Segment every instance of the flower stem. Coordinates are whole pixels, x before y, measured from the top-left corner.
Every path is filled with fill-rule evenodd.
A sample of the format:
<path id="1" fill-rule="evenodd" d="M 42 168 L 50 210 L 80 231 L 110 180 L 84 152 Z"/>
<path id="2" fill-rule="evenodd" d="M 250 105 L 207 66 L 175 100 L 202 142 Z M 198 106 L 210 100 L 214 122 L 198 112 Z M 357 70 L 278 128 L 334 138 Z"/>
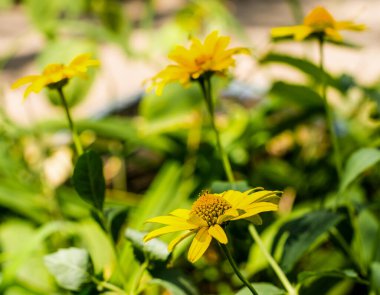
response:
<path id="1" fill-rule="evenodd" d="M 321 35 L 318 40 L 319 40 L 319 65 L 321 73 L 321 94 L 325 107 L 327 121 L 331 139 L 333 145 L 335 162 L 336 169 L 339 180 L 341 180 L 342 174 L 342 160 L 340 152 L 339 143 L 334 127 L 334 115 L 332 110 L 327 100 L 327 81 L 325 72 L 324 67 L 324 39 Z"/>
<path id="2" fill-rule="evenodd" d="M 126 294 L 126 292 L 120 288 L 112 284 L 105 281 L 101 281 L 96 278 L 97 277 L 92 276 L 91 279 L 96 285 L 102 289 L 105 288 L 111 291 L 113 291 L 117 294 Z"/>
<path id="3" fill-rule="evenodd" d="M 143 264 L 140 267 L 134 281 L 133 286 L 131 290 L 131 295 L 135 294 L 139 294 L 141 290 L 140 284 L 143 277 L 144 273 L 149 265 L 149 260 L 145 260 Z"/>
<path id="4" fill-rule="evenodd" d="M 227 155 L 221 143 L 220 134 L 216 126 L 215 119 L 214 106 L 211 93 L 212 93 L 211 88 L 211 80 L 209 75 L 200 78 L 199 81 L 206 103 L 207 108 L 210 116 L 211 122 L 212 127 L 215 133 L 218 149 L 220 153 L 222 160 L 223 165 L 227 178 L 230 183 L 234 183 L 235 181 L 230 163 Z"/>
<path id="5" fill-rule="evenodd" d="M 72 135 L 73 140 L 76 150 L 76 151 L 79 156 L 83 154 L 83 149 L 80 141 L 79 136 L 77 132 L 73 121 L 71 117 L 70 110 L 68 106 L 67 101 L 63 92 L 63 91 L 62 87 L 58 87 L 57 90 L 59 94 L 60 99 L 65 111 L 69 125 Z"/>
<path id="6" fill-rule="evenodd" d="M 253 288 L 252 284 L 243 276 L 238 267 L 229 250 L 225 244 L 218 243 L 224 254 L 226 256 L 234 271 L 239 278 L 244 284 L 254 295 L 258 295 L 257 291 Z"/>
<path id="7" fill-rule="evenodd" d="M 251 235 L 257 244 L 261 251 L 272 268 L 287 291 L 289 295 L 296 295 L 297 293 L 296 289 L 295 289 L 289 281 L 279 265 L 277 263 L 272 256 L 265 247 L 254 225 L 250 224 L 249 227 L 249 231 Z"/>

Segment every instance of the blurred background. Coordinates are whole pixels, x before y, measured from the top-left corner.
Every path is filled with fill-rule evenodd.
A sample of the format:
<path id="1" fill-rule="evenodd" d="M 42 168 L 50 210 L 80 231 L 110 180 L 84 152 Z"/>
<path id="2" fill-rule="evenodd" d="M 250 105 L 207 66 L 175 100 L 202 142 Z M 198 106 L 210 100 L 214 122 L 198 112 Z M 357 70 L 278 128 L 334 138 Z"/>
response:
<path id="1" fill-rule="evenodd" d="M 380 0 L 332 0 L 326 1 L 302 0 L 242 0 L 238 1 L 130 0 L 0 0 L 0 264 L 0 294 L 72 294 L 57 285 L 43 263 L 43 256 L 58 249 L 73 246 L 86 248 L 90 253 L 96 273 L 106 278 L 110 268 L 110 245 L 93 219 L 88 205 L 79 199 L 70 181 L 75 157 L 64 113 L 55 94 L 45 90 L 23 101 L 23 89 L 11 90 L 10 85 L 20 77 L 41 72 L 48 63 L 67 63 L 80 53 L 89 52 L 102 63 L 100 68 L 90 71 L 87 80 L 73 79 L 65 90 L 84 148 L 96 150 L 102 157 L 107 190 L 106 208 L 115 227 L 115 239 L 119 247 L 124 249 L 122 261 L 130 275 L 124 285 L 131 284 L 141 261 L 132 255 L 131 245 L 124 237 L 123 229 L 150 230 L 144 222 L 147 218 L 164 214 L 175 208 L 188 208 L 203 189 L 223 190 L 224 171 L 214 147 L 214 136 L 205 112 L 200 90 L 195 84 L 185 90 L 178 84 L 168 85 L 161 97 L 146 91 L 146 81 L 169 63 L 167 55 L 176 44 L 186 45 L 192 36 L 202 37 L 214 30 L 232 37 L 232 45 L 252 48 L 252 56 L 239 56 L 230 78 L 214 78 L 214 94 L 217 98 L 217 124 L 241 189 L 259 186 L 284 192 L 279 215 L 266 215 L 260 231 L 268 246 L 277 238 L 273 251 L 294 282 L 301 271 L 320 271 L 328 269 L 345 269 L 352 265 L 345 252 L 328 239 L 313 240 L 312 246 L 290 261 L 282 251 L 280 227 L 289 220 L 333 202 L 339 188 L 322 100 L 318 93 L 321 74 L 318 68 L 318 49 L 315 42 L 271 41 L 270 28 L 301 23 L 305 14 L 317 5 L 323 5 L 338 19 L 367 24 L 368 30 L 361 32 L 343 32 L 344 44 L 326 44 L 325 61 L 329 87 L 328 98 L 335 112 L 334 127 L 340 142 L 343 160 L 362 147 L 379 148 L 380 72 L 380 21 L 378 15 Z M 355 181 L 347 191 L 345 199 L 353 202 L 358 211 L 365 210 L 356 228 L 363 231 L 360 239 L 353 232 L 351 223 L 344 237 L 357 253 L 363 253 L 362 269 L 369 269 L 374 256 L 380 258 L 374 238 L 380 229 L 378 214 L 380 208 L 379 167 L 375 164 Z M 186 294 L 234 294 L 240 282 L 232 276 L 228 264 L 221 264 L 217 246 L 211 248 L 205 259 L 195 266 L 185 260 L 186 246 L 174 253 L 174 264 L 189 277 L 190 284 L 181 285 Z M 238 224 L 231 229 L 237 235 L 232 245 L 247 277 L 281 286 L 250 238 L 246 236 L 246 224 Z M 316 277 L 303 286 L 305 294 L 320 294 L 322 285 L 327 294 L 366 294 L 369 288 L 343 276 L 327 282 Z M 163 289 L 153 289 L 151 294 L 159 294 Z M 90 286 L 87 294 L 97 294 Z"/>

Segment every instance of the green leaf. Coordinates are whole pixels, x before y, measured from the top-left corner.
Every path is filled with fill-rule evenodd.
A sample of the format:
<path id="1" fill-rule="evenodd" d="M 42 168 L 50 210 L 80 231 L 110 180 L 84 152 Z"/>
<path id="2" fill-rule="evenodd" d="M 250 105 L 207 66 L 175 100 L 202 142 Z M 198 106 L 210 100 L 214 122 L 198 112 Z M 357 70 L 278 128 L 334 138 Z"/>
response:
<path id="1" fill-rule="evenodd" d="M 370 276 L 371 290 L 375 291 L 376 293 L 374 294 L 380 295 L 380 262 L 373 262 L 370 267 Z"/>
<path id="2" fill-rule="evenodd" d="M 246 183 L 248 182 L 244 181 L 239 181 L 232 183 L 227 182 L 223 181 L 214 181 L 211 185 L 211 191 L 214 193 L 221 193 L 228 190 L 232 190 L 231 189 L 243 192 L 248 190 L 252 188 Z"/>
<path id="3" fill-rule="evenodd" d="M 99 155 L 92 151 L 88 151 L 79 157 L 74 169 L 73 180 L 75 189 L 81 198 L 96 208 L 102 210 L 105 197 L 105 182 L 103 174 L 103 170 L 102 161 Z"/>
<path id="4" fill-rule="evenodd" d="M 380 151 L 374 148 L 362 148 L 351 155 L 348 160 L 344 171 L 340 188 L 340 191 L 344 191 L 358 176 L 371 167 L 376 164 L 380 161 Z"/>
<path id="5" fill-rule="evenodd" d="M 106 213 L 106 217 L 109 227 L 110 228 L 113 240 L 117 243 L 120 233 L 121 230 L 127 218 L 129 208 L 124 206 L 122 207 L 115 207 L 107 209 Z"/>
<path id="6" fill-rule="evenodd" d="M 319 94 L 313 90 L 309 87 L 303 85 L 287 83 L 280 81 L 282 82 L 275 82 L 270 90 L 270 94 L 278 97 L 280 101 L 287 104 L 290 103 L 306 108 L 323 108 L 323 101 Z"/>
<path id="7" fill-rule="evenodd" d="M 307 271 L 301 272 L 298 276 L 298 282 L 301 283 L 305 281 L 305 280 L 323 277 L 335 277 L 353 280 L 354 281 L 365 284 L 368 284 L 368 282 L 364 280 L 359 276 L 357 272 L 351 269 L 347 269 L 345 270 L 340 270 L 318 271 Z"/>
<path id="8" fill-rule="evenodd" d="M 259 295 L 285 295 L 286 293 L 285 291 L 277 287 L 270 283 L 254 283 L 252 285 Z M 250 290 L 246 287 L 244 287 L 235 294 L 238 295 L 247 295 L 252 294 Z"/>
<path id="9" fill-rule="evenodd" d="M 152 262 L 156 261 L 161 262 L 166 262 L 170 254 L 167 248 L 167 244 L 163 242 L 158 239 L 153 239 L 145 243 L 143 241 L 145 234 L 139 231 L 132 229 L 127 229 L 125 233 L 125 237 L 131 242 L 134 249 L 137 257 L 141 261 L 139 262 L 144 262 L 146 257 Z"/>
<path id="10" fill-rule="evenodd" d="M 281 237 L 285 234 L 287 235 L 281 260 L 281 265 L 284 271 L 288 272 L 291 271 L 295 264 L 309 248 L 319 237 L 341 221 L 343 217 L 340 214 L 328 211 L 322 210 L 320 211 L 310 212 L 301 217 L 284 224 L 280 229 L 273 242 L 273 250 L 276 247 Z"/>
<path id="11" fill-rule="evenodd" d="M 45 264 L 49 271 L 55 278 L 59 286 L 65 289 L 73 291 L 78 291 L 83 284 L 89 282 L 90 278 L 90 274 L 92 271 L 92 266 L 88 252 L 86 250 L 72 247 L 73 248 L 61 249 L 54 253 L 45 256 L 44 259 Z"/>

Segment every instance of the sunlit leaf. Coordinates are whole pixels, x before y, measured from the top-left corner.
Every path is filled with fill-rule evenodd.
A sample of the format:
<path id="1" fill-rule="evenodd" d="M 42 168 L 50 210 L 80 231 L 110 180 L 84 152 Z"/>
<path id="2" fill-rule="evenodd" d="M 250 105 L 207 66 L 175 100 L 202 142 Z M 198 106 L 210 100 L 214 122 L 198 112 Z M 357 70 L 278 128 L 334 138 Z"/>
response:
<path id="1" fill-rule="evenodd" d="M 55 278 L 58 284 L 63 288 L 74 291 L 78 291 L 83 284 L 89 282 L 90 278 L 90 274 L 92 267 L 89 255 L 86 250 L 72 247 L 67 249 L 61 249 L 54 253 L 45 256 L 44 259 L 45 264 L 49 271 Z"/>
<path id="2" fill-rule="evenodd" d="M 253 283 L 252 285 L 257 292 L 258 294 L 273 295 L 283 295 L 288 294 L 283 290 L 270 283 Z M 236 293 L 236 295 L 247 295 L 252 294 L 252 293 L 246 286 Z"/>

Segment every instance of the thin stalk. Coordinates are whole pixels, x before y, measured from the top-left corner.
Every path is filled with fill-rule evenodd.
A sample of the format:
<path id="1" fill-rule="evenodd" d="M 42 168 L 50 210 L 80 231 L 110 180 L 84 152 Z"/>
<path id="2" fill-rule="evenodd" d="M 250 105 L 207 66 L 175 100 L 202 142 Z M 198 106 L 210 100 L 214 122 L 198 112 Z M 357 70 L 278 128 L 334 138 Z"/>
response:
<path id="1" fill-rule="evenodd" d="M 105 281 L 101 281 L 96 278 L 97 277 L 92 276 L 91 279 L 97 286 L 103 288 L 107 289 L 111 291 L 113 291 L 117 294 L 121 294 L 125 295 L 126 293 L 125 291 L 118 287 L 112 284 Z"/>
<path id="2" fill-rule="evenodd" d="M 215 119 L 214 106 L 211 93 L 212 92 L 211 88 L 211 84 L 210 77 L 209 76 L 198 79 L 206 102 L 207 108 L 210 116 L 212 128 L 213 128 L 216 138 L 218 149 L 221 156 L 223 165 L 227 178 L 230 183 L 234 183 L 235 181 L 230 163 L 227 155 L 221 143 L 220 134 L 217 128 L 215 123 Z"/>
<path id="3" fill-rule="evenodd" d="M 149 260 L 145 260 L 143 264 L 141 265 L 139 270 L 137 274 L 131 290 L 131 295 L 135 294 L 139 294 L 142 291 L 140 286 L 142 278 L 143 278 L 144 273 L 149 265 Z"/>
<path id="4" fill-rule="evenodd" d="M 60 88 L 57 88 L 58 93 L 65 111 L 66 115 L 69 125 L 72 135 L 73 140 L 78 156 L 82 155 L 83 154 L 83 150 L 78 133 L 77 132 L 73 121 L 71 117 L 70 110 L 67 103 L 65 96 L 63 92 L 62 87 L 58 87 Z"/>
<path id="5" fill-rule="evenodd" d="M 341 180 L 342 176 L 342 160 L 340 152 L 339 142 L 336 134 L 334 128 L 334 115 L 332 110 L 329 105 L 327 98 L 327 84 L 325 72 L 324 67 L 324 40 L 322 35 L 319 39 L 319 65 L 321 73 L 321 94 L 325 107 L 326 114 L 329 131 L 331 139 L 333 145 L 334 155 L 335 164 L 339 180 Z"/>
<path id="6" fill-rule="evenodd" d="M 360 262 L 351 250 L 350 246 L 349 245 L 339 231 L 335 228 L 334 228 L 330 230 L 330 233 L 336 240 L 340 245 L 345 253 L 345 254 L 349 256 L 351 260 L 356 266 L 360 273 L 361 274 L 364 276 L 365 276 L 365 269 L 361 264 Z"/>
<path id="7" fill-rule="evenodd" d="M 238 267 L 229 250 L 225 244 L 218 243 L 224 254 L 227 258 L 235 273 L 243 283 L 251 292 L 252 294 L 257 295 L 258 295 L 257 291 L 253 288 L 252 284 L 242 275 Z"/>
<path id="8" fill-rule="evenodd" d="M 289 281 L 279 265 L 277 263 L 272 256 L 267 250 L 262 241 L 254 225 L 250 224 L 249 227 L 249 231 L 254 240 L 257 244 L 261 251 L 272 268 L 287 291 L 289 295 L 294 295 L 298 294 L 296 290 Z"/>

